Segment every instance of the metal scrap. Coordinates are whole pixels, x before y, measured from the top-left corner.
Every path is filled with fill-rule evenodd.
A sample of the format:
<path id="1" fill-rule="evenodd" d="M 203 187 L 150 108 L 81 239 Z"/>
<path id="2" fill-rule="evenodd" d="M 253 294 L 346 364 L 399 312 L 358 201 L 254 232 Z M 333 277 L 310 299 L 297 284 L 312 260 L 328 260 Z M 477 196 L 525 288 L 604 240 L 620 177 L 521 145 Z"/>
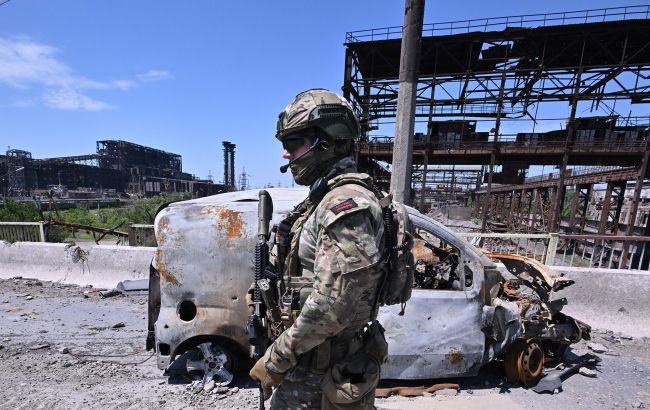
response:
<path id="1" fill-rule="evenodd" d="M 458 390 L 460 385 L 452 383 L 440 383 L 428 387 L 424 386 L 410 387 L 377 388 L 375 392 L 375 397 L 380 398 L 385 398 L 394 395 L 398 395 L 408 397 L 422 396 L 426 393 L 433 393 L 437 391 L 448 389 Z"/>
<path id="2" fill-rule="evenodd" d="M 580 361 L 559 372 L 545 375 L 539 381 L 532 389 L 535 393 L 553 393 L 560 390 L 562 388 L 563 376 L 566 376 L 585 366 L 597 366 L 602 360 L 597 356 L 589 353 L 579 357 Z"/>

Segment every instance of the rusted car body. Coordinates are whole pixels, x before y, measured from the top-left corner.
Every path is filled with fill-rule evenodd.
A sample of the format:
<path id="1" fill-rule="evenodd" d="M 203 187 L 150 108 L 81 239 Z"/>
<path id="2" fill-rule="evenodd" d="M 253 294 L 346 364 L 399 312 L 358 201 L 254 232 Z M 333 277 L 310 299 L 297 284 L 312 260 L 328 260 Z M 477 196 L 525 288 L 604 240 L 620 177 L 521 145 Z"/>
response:
<path id="1" fill-rule="evenodd" d="M 544 360 L 558 355 L 570 344 L 588 336 L 589 326 L 560 313 L 565 300 L 552 300 L 555 292 L 572 283 L 534 261 L 517 256 L 491 255 L 505 265 L 500 267 L 492 259 L 439 223 L 409 207 L 409 215 L 415 228 L 416 285 L 403 317 L 398 315 L 399 305 L 380 308 L 379 320 L 384 325 L 389 346 L 389 359 L 382 367 L 382 377 L 386 379 L 423 379 L 476 375 L 482 365 L 497 358 L 505 359 L 507 372 L 511 379 L 526 383 L 540 375 Z M 253 251 L 256 239 L 258 190 L 222 194 L 173 204 L 158 213 L 155 224 L 158 246 L 150 280 L 150 333 L 147 346 L 156 350 L 158 367 L 165 370 L 183 353 L 189 354 L 185 365 L 187 370 L 200 372 L 222 384 L 232 381 L 233 364 L 237 356 L 246 354 L 248 346 L 245 324 L 249 313 L 244 296 L 253 279 Z M 305 189 L 269 189 L 274 205 L 272 224 L 278 223 L 284 215 L 307 195 Z"/>

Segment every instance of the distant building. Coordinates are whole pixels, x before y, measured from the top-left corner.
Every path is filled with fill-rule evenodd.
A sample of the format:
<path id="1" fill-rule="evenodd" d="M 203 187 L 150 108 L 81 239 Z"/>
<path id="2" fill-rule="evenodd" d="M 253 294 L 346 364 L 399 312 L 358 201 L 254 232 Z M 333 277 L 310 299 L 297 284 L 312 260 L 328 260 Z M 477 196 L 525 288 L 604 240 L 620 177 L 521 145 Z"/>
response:
<path id="1" fill-rule="evenodd" d="M 5 155 L 0 155 L 0 192 L 5 196 L 23 196 L 41 190 L 52 190 L 53 186 L 60 187 L 59 192 L 66 192 L 70 195 L 85 196 L 90 193 L 100 194 L 113 193 L 117 195 L 123 193 L 147 197 L 161 194 L 190 193 L 195 197 L 211 195 L 226 191 L 226 186 L 207 180 L 196 179 L 190 174 L 182 171 L 182 159 L 180 155 L 120 140 L 97 141 L 97 150 L 96 154 L 40 159 L 33 159 L 29 151 L 15 150 L 8 150 Z"/>
<path id="2" fill-rule="evenodd" d="M 644 184 L 642 189 L 634 226 L 642 228 L 647 227 L 650 214 L 650 184 Z M 601 220 L 603 205 L 606 194 L 606 189 L 594 189 L 591 195 L 588 207 L 588 211 L 591 218 L 597 221 Z M 628 183 L 624 194 L 625 198 L 622 205 L 620 217 L 618 222 L 627 226 L 634 193 L 634 183 Z"/>

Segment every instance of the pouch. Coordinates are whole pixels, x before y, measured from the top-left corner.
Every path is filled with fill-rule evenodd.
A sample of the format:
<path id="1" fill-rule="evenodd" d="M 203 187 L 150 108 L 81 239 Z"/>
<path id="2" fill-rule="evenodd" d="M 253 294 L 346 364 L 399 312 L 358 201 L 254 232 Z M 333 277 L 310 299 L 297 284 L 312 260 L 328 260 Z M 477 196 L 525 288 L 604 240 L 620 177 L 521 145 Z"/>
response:
<path id="1" fill-rule="evenodd" d="M 380 365 L 377 360 L 371 357 L 362 349 L 353 355 L 334 363 L 324 376 L 321 386 L 323 393 L 321 409 L 374 409 L 374 391 L 379 381 L 380 375 Z"/>
<path id="2" fill-rule="evenodd" d="M 388 354 L 388 346 L 384 335 L 385 331 L 381 324 L 377 320 L 373 320 L 373 322 L 368 326 L 363 334 L 363 342 L 364 344 L 363 349 L 367 354 L 369 356 L 377 361 L 380 365 L 386 362 Z"/>

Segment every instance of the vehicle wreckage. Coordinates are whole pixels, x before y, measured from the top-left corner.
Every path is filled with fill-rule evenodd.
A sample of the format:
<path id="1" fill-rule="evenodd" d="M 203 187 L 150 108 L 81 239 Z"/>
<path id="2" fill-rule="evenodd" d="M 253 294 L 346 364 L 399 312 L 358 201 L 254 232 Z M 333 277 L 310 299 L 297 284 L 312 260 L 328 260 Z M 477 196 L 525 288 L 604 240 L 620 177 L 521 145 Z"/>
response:
<path id="1" fill-rule="evenodd" d="M 433 379 L 476 375 L 483 364 L 499 359 L 503 361 L 506 374 L 511 381 L 531 385 L 539 379 L 546 363 L 560 359 L 569 345 L 589 337 L 589 326 L 560 312 L 567 299 L 556 297 L 555 293 L 574 283 L 534 260 L 516 255 L 484 253 L 456 235 L 449 228 L 409 207 L 408 212 L 414 228 L 415 285 L 404 315 L 399 315 L 400 305 L 381 307 L 378 319 L 385 326 L 390 355 L 381 370 L 382 379 Z M 245 297 L 253 277 L 253 251 L 257 237 L 258 189 L 229 193 L 174 203 L 159 211 L 156 217 L 155 229 L 158 245 L 150 273 L 148 350 L 155 349 L 158 367 L 170 372 L 177 368 L 226 386 L 232 382 L 239 359 L 247 357 L 249 344 L 245 326 L 249 313 Z M 307 195 L 305 189 L 268 189 L 274 205 L 271 224 L 276 224 Z"/>

